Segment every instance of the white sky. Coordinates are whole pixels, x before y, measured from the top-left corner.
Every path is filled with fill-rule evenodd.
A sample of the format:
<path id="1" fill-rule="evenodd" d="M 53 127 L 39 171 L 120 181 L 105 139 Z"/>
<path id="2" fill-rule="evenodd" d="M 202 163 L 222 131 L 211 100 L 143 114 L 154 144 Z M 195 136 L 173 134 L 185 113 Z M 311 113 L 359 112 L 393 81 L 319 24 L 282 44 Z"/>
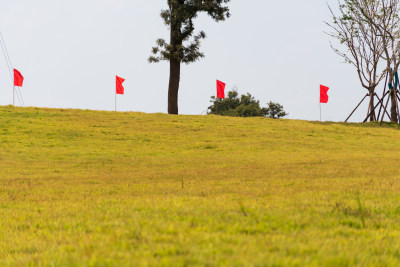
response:
<path id="1" fill-rule="evenodd" d="M 0 29 L 4 36 L 13 65 L 23 73 L 25 79 L 22 91 L 26 105 L 44 107 L 114 110 L 115 74 L 125 78 L 125 96 L 118 96 L 118 110 L 166 113 L 169 70 L 169 63 L 150 64 L 146 61 L 157 38 L 168 37 L 168 30 L 159 15 L 161 9 L 166 7 L 167 0 L 0 0 Z M 209 37 L 202 42 L 202 50 L 207 57 L 198 62 L 182 67 L 179 107 L 181 114 L 200 114 L 208 108 L 210 96 L 216 93 L 215 79 L 219 79 L 227 83 L 228 90 L 237 85 L 240 93 L 250 92 L 265 106 L 269 100 L 282 104 L 292 119 L 319 120 L 319 83 L 330 87 L 330 103 L 323 105 L 323 120 L 343 121 L 366 93 L 359 83 L 355 70 L 349 65 L 343 64 L 341 59 L 330 49 L 328 36 L 322 32 L 328 30 L 322 21 L 330 19 L 326 1 L 320 0 L 295 0 L 277 1 L 255 0 L 232 0 L 230 5 L 232 16 L 229 20 L 219 23 L 204 15 L 195 20 L 196 30 L 204 30 Z M 3 55 L 0 55 L 0 105 L 12 104 L 12 91 L 11 82 Z M 365 119 L 366 105 L 353 118 L 353 122 Z M 336 0 L 327 1 L 335 6 Z"/>

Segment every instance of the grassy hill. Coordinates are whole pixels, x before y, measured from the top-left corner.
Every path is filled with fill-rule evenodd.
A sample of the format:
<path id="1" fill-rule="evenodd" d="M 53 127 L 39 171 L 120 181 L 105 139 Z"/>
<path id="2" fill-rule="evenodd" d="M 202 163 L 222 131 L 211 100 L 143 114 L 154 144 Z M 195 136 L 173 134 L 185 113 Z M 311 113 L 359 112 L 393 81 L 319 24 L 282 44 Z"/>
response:
<path id="1" fill-rule="evenodd" d="M 319 266 L 398 266 L 400 262 L 400 132 L 397 127 L 369 125 L 325 123 L 285 120 L 231 118 L 211 116 L 172 116 L 161 114 L 122 113 L 90 111 L 0 107 L 0 265 L 77 266 L 151 266 L 155 265 L 174 266 L 220 266 Z"/>

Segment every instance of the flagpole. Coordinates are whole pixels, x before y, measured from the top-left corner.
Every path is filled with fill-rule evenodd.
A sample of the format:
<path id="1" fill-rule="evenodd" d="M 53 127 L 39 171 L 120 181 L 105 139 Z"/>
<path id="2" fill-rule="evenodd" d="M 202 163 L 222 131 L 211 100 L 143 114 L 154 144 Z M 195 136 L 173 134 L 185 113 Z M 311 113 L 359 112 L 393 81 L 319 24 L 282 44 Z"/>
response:
<path id="1" fill-rule="evenodd" d="M 115 91 L 115 113 L 117 110 L 117 94 Z"/>
<path id="2" fill-rule="evenodd" d="M 320 122 L 322 122 L 322 111 L 321 102 L 319 103 L 320 109 Z"/>
<path id="3" fill-rule="evenodd" d="M 15 84 L 13 87 L 13 106 L 15 106 Z"/>

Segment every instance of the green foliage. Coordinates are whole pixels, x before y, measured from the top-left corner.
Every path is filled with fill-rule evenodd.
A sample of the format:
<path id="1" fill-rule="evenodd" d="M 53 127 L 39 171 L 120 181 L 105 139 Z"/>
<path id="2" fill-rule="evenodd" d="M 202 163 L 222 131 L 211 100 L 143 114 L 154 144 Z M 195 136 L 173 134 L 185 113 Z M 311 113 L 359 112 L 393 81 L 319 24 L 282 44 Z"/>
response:
<path id="1" fill-rule="evenodd" d="M 289 115 L 289 114 L 284 111 L 283 106 L 278 103 L 275 103 L 270 101 L 268 104 L 269 105 L 265 108 L 263 108 L 263 113 L 264 113 L 266 117 L 277 119 L 285 117 Z"/>
<path id="2" fill-rule="evenodd" d="M 188 64 L 196 61 L 205 56 L 200 50 L 200 41 L 206 37 L 206 34 L 202 31 L 195 35 L 194 34 L 195 27 L 193 21 L 201 12 L 205 12 L 217 22 L 222 21 L 230 16 L 229 8 L 223 4 L 227 4 L 231 0 L 168 0 L 168 9 L 162 10 L 161 15 L 166 25 L 170 27 L 171 31 L 171 41 L 169 43 L 163 39 L 157 39 L 157 46 L 152 48 L 152 56 L 149 57 L 149 62 L 158 62 L 162 60 L 176 60 Z"/>
<path id="3" fill-rule="evenodd" d="M 212 104 L 208 109 L 208 114 L 213 114 L 225 116 L 242 117 L 261 117 L 280 118 L 284 117 L 288 115 L 280 104 L 269 102 L 268 106 L 263 108 L 260 106 L 260 102 L 253 97 L 250 93 L 244 94 L 239 97 L 238 92 L 234 90 L 227 93 L 227 97 L 224 99 L 218 99 L 214 96 L 212 96 L 210 101 Z"/>

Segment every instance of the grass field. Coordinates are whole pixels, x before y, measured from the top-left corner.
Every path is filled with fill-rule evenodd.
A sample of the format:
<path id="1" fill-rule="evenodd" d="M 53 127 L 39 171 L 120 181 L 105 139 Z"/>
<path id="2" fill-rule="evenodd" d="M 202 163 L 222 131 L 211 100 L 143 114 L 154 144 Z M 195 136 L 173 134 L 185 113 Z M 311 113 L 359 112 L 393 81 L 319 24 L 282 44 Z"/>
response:
<path id="1" fill-rule="evenodd" d="M 91 111 L 0 107 L 0 266 L 251 266 L 400 266 L 400 130 L 395 126 L 325 123 L 285 120 L 231 118 L 211 116 L 172 116 L 161 114 L 122 113 Z"/>

